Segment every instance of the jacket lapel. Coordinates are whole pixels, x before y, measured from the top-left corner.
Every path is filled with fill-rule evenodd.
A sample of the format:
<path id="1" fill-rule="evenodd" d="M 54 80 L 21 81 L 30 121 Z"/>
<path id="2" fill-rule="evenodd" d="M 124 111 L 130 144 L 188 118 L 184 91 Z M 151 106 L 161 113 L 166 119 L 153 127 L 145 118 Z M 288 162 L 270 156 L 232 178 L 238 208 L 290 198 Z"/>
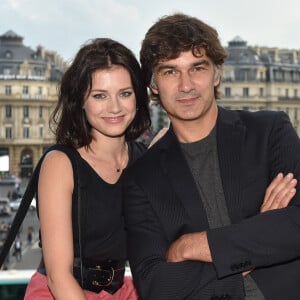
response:
<path id="1" fill-rule="evenodd" d="M 241 203 L 241 182 L 243 176 L 242 167 L 242 149 L 243 141 L 245 137 L 245 129 L 236 111 L 225 110 L 219 107 L 219 112 L 217 124 L 217 142 L 220 172 L 222 181 L 224 194 L 230 218 L 233 224 L 241 219 L 241 211 L 240 207 Z"/>
<path id="2" fill-rule="evenodd" d="M 166 176 L 171 184 L 173 189 L 180 200 L 188 215 L 195 231 L 197 230 L 201 231 L 208 228 L 208 223 L 202 202 L 199 195 L 198 190 L 193 177 L 191 173 L 188 165 L 181 150 L 180 145 L 172 129 L 170 129 L 166 137 L 167 142 L 164 154 L 161 157 L 161 164 Z"/>
<path id="3" fill-rule="evenodd" d="M 225 199 L 231 221 L 234 223 L 242 219 L 240 208 L 241 202 L 242 161 L 242 147 L 245 134 L 245 128 L 236 112 L 223 109 L 219 106 L 219 111 L 217 123 L 217 142 L 220 174 L 222 182 Z M 171 128 L 166 135 L 162 145 L 164 152 L 161 157 L 161 164 L 166 176 L 171 184 L 173 189 L 180 200 L 187 213 L 190 218 L 191 223 L 196 230 L 203 230 L 208 228 L 208 223 L 206 215 L 196 184 L 185 159 L 176 136 Z"/>

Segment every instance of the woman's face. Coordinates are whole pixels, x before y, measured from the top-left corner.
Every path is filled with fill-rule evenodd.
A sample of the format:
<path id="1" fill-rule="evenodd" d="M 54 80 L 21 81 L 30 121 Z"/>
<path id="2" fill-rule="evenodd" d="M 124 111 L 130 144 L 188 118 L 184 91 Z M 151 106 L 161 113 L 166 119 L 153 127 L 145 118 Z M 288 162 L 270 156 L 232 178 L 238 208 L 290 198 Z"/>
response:
<path id="1" fill-rule="evenodd" d="M 115 137 L 124 135 L 126 130 L 134 118 L 136 111 L 136 99 L 130 75 L 128 71 L 124 67 L 117 65 L 113 65 L 111 68 L 95 71 L 92 77 L 92 87 L 90 93 L 86 97 L 83 107 L 88 121 L 92 128 L 92 135 L 94 136 L 99 134 L 110 137 Z"/>

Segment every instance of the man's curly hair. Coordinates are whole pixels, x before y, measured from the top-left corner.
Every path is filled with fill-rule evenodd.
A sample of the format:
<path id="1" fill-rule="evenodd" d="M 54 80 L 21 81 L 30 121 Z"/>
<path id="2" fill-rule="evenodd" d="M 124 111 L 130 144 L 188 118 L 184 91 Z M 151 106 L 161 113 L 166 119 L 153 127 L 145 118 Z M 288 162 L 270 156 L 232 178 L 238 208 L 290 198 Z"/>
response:
<path id="1" fill-rule="evenodd" d="M 148 30 L 142 43 L 140 54 L 140 60 L 147 85 L 150 85 L 154 69 L 161 60 L 175 59 L 179 56 L 181 52 L 192 51 L 195 56 L 198 56 L 201 52 L 199 50 L 204 48 L 207 56 L 211 59 L 216 66 L 222 66 L 227 55 L 225 50 L 220 43 L 217 31 L 197 18 L 186 15 L 184 14 L 178 13 L 176 14 L 162 17 Z M 214 90 L 215 97 L 216 99 L 220 98 L 217 85 Z"/>

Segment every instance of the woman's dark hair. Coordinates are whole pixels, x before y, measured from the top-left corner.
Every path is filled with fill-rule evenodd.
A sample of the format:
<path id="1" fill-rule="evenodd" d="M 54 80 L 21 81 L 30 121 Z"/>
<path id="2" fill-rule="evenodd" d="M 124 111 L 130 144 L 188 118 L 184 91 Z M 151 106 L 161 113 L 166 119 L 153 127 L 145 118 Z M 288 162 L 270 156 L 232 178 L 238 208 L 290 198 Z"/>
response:
<path id="1" fill-rule="evenodd" d="M 134 119 L 125 132 L 125 136 L 127 141 L 133 140 L 140 136 L 144 131 L 150 127 L 151 123 L 148 104 L 148 97 L 146 85 L 141 70 L 140 66 L 133 53 L 127 48 L 121 44 L 113 40 L 106 38 L 97 38 L 84 45 L 77 54 L 73 62 L 63 75 L 60 87 L 58 102 L 51 116 L 51 128 L 55 134 L 57 143 L 71 146 L 76 148 L 89 145 L 92 139 L 91 132 L 91 128 L 82 109 L 86 95 L 92 89 L 92 76 L 95 71 L 109 68 L 115 65 L 119 65 L 125 68 L 129 72 L 133 86 L 136 99 L 137 112 Z"/>
<path id="2" fill-rule="evenodd" d="M 227 55 L 219 40 L 217 31 L 213 28 L 196 18 L 183 14 L 178 13 L 176 14 L 162 17 L 148 30 L 143 41 L 140 53 L 140 59 L 147 86 L 150 84 L 155 66 L 162 60 L 166 59 L 167 60 L 177 58 L 181 52 L 192 51 L 195 56 L 199 56 L 200 50 L 203 47 L 206 51 L 206 55 L 212 59 L 213 63 L 217 66 L 222 66 Z M 214 91 L 216 99 L 220 97 L 216 86 Z"/>

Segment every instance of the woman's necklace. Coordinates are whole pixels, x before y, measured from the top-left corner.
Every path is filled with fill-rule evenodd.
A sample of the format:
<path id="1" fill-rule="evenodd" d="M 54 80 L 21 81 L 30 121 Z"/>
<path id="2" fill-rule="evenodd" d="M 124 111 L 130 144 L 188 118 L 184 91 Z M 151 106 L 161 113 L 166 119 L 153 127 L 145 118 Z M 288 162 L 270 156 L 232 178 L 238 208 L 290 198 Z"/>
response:
<path id="1" fill-rule="evenodd" d="M 120 173 L 119 172 L 124 169 L 127 163 L 128 155 L 128 146 L 126 142 L 124 147 L 123 154 L 123 159 L 121 156 L 121 160 L 119 165 L 115 167 L 116 171 L 116 172 Z"/>

